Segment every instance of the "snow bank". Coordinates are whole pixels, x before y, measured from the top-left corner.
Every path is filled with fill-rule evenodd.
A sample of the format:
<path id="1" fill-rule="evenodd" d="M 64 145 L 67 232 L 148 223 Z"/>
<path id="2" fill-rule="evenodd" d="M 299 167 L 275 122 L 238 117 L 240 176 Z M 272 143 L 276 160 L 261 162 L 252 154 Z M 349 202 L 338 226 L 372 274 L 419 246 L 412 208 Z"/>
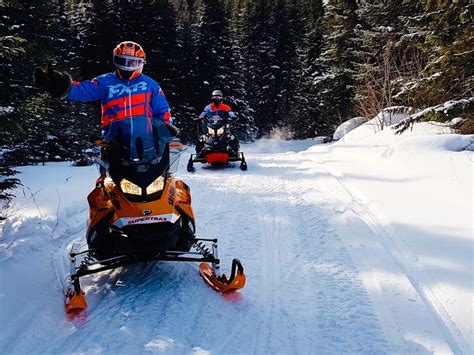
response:
<path id="1" fill-rule="evenodd" d="M 384 151 L 382 155 L 386 157 L 393 156 L 398 151 L 420 154 L 429 153 L 432 151 L 436 151 L 440 152 L 444 151 L 451 152 L 459 152 L 465 150 L 474 151 L 474 135 L 445 134 L 447 135 L 432 135 L 409 137 L 401 140 L 393 144 Z"/>
<path id="2" fill-rule="evenodd" d="M 333 135 L 333 140 L 337 141 L 347 134 L 349 132 L 358 127 L 362 124 L 367 121 L 364 117 L 355 117 L 353 118 L 348 120 L 341 124 L 336 130 Z"/>
<path id="3" fill-rule="evenodd" d="M 407 117 L 406 112 L 410 109 L 403 106 L 395 106 L 387 108 L 381 112 L 375 117 L 357 128 L 352 130 L 346 134 L 343 138 L 344 142 L 357 142 L 366 138 L 371 137 L 380 132 L 395 124 L 400 122 Z"/>
<path id="4" fill-rule="evenodd" d="M 341 139 L 333 144 L 314 146 L 304 153 L 310 155 L 312 159 L 324 165 L 354 199 L 351 205 L 361 205 L 369 225 L 377 229 L 381 241 L 397 263 L 409 276 L 412 283 L 444 329 L 454 352 L 472 353 L 474 346 L 474 332 L 472 300 L 474 296 L 474 250 L 473 209 L 474 135 L 455 135 L 449 125 L 435 122 L 416 122 L 411 128 L 398 136 L 386 120 L 383 127 L 379 123 L 386 118 L 379 115 L 372 120 L 349 132 Z M 404 119 L 405 115 L 401 112 L 390 117 L 392 125 Z"/>

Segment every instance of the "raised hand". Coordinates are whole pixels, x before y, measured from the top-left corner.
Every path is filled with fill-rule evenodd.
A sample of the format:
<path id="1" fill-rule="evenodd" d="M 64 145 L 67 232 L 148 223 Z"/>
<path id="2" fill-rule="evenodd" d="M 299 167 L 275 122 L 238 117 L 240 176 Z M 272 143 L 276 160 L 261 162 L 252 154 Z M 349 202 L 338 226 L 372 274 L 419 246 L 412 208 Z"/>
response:
<path id="1" fill-rule="evenodd" d="M 72 82 L 70 76 L 66 73 L 60 71 L 54 70 L 52 64 L 48 62 L 48 65 L 46 69 L 39 67 L 35 68 L 34 75 L 34 84 L 35 86 L 48 92 L 52 97 L 60 99 L 65 97 L 69 93 L 71 82 Z"/>

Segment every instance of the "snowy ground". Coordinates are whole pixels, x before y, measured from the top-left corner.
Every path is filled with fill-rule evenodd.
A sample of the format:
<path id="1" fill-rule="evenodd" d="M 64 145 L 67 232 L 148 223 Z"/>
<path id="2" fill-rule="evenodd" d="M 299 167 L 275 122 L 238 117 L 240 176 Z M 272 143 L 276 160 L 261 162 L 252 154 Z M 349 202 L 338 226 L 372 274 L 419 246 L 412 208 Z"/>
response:
<path id="1" fill-rule="evenodd" d="M 233 354 L 390 353 L 473 353 L 473 206 L 473 152 L 466 149 L 474 137 L 425 135 L 439 131 L 439 127 L 421 126 L 400 138 L 387 130 L 376 133 L 366 126 L 352 131 L 336 144 L 323 145 L 313 141 L 289 141 L 263 140 L 243 147 L 250 169 L 244 173 L 237 167 L 218 170 L 198 168 L 194 174 L 186 173 L 184 160 L 177 174 L 191 186 L 198 236 L 220 239 L 220 256 L 227 272 L 233 257 L 239 257 L 244 265 L 248 281 L 245 289 L 225 297 L 214 292 L 202 282 L 194 264 L 160 263 L 136 266 L 91 277 L 84 284 L 89 306 L 87 318 L 72 322 L 65 319 L 60 282 L 66 267 L 66 251 L 71 242 L 83 240 L 86 226 L 87 208 L 85 197 L 93 185 L 98 171 L 93 167 L 74 168 L 65 163 L 21 168 L 23 185 L 8 212 L 9 217 L 0 237 L 0 353 L 5 354 L 43 353 L 102 353 L 106 354 L 159 353 Z"/>

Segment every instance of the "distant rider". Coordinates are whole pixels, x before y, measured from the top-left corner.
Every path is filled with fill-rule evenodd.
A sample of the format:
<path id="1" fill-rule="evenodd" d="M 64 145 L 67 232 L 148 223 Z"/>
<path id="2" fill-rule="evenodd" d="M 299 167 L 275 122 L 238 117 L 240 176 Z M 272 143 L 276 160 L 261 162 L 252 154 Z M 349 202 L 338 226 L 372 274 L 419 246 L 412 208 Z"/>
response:
<path id="1" fill-rule="evenodd" d="M 108 140 L 118 140 L 130 134 L 130 121 L 132 117 L 136 120 L 142 118 L 148 124 L 140 124 L 140 128 L 147 131 L 151 128 L 153 120 L 157 119 L 169 124 L 171 116 L 169 105 L 163 92 L 158 83 L 141 72 L 145 63 L 145 52 L 139 44 L 131 41 L 123 41 L 113 51 L 113 63 L 115 67 L 115 72 L 106 73 L 93 79 L 80 82 L 72 81 L 69 75 L 55 70 L 49 65 L 47 70 L 36 68 L 35 73 L 35 84 L 49 92 L 54 98 L 67 98 L 68 100 L 85 102 L 101 100 L 102 108 L 102 118 L 101 122 L 103 137 Z"/>
<path id="2" fill-rule="evenodd" d="M 231 107 L 223 103 L 223 94 L 221 90 L 214 90 L 211 95 L 211 103 L 204 108 L 203 112 L 199 115 L 198 120 L 202 120 L 207 117 L 211 117 L 217 115 L 218 115 L 224 118 L 230 119 L 230 121 L 236 120 L 236 115 L 232 111 Z M 203 133 L 207 132 L 204 122 L 202 122 L 201 126 L 203 129 Z"/>
<path id="3" fill-rule="evenodd" d="M 228 120 L 229 124 L 230 123 L 234 122 L 237 118 L 236 114 L 232 111 L 231 107 L 223 103 L 223 94 L 221 90 L 214 90 L 211 95 L 211 103 L 205 107 L 203 111 L 197 119 L 201 122 L 200 127 L 203 134 L 207 134 L 207 127 L 205 119 L 215 116 L 219 116 L 224 119 Z M 239 148 L 238 141 L 232 136 L 231 145 L 237 154 Z M 200 139 L 196 145 L 196 152 L 198 153 L 202 148 L 204 144 L 203 139 Z"/>

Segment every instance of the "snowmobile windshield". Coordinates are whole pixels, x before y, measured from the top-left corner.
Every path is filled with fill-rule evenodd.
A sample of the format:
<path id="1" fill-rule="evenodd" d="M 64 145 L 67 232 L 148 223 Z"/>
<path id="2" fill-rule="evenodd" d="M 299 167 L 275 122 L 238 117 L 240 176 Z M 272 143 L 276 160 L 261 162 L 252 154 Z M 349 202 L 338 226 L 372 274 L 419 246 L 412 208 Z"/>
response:
<path id="1" fill-rule="evenodd" d="M 121 165 L 126 166 L 145 164 L 157 164 L 164 158 L 169 159 L 167 147 L 167 143 L 172 139 L 170 132 L 164 123 L 158 119 L 148 119 L 142 116 L 135 116 L 119 121 L 113 122 L 103 131 L 103 135 L 106 140 L 116 142 L 118 146 L 119 150 L 118 154 L 121 161 Z"/>

